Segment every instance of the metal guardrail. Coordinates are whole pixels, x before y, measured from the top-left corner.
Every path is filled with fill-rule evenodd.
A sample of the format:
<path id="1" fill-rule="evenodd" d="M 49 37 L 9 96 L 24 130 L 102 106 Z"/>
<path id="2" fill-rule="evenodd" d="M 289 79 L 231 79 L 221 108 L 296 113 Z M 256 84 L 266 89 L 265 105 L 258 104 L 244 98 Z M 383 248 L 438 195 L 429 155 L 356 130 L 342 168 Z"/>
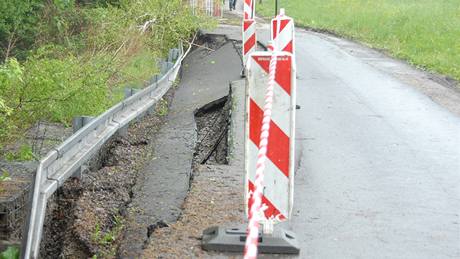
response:
<path id="1" fill-rule="evenodd" d="M 169 62 L 175 59 L 177 59 L 174 65 L 158 80 L 135 94 L 114 106 L 90 122 L 41 159 L 36 173 L 34 182 L 32 204 L 28 220 L 27 237 L 22 237 L 26 242 L 23 248 L 22 258 L 38 258 L 48 198 L 70 177 L 96 153 L 103 145 L 108 140 L 119 130 L 127 126 L 130 122 L 146 112 L 151 107 L 167 92 L 177 77 L 180 67 L 182 61 L 190 49 L 185 54 L 182 45 L 178 49 L 170 51 Z"/>

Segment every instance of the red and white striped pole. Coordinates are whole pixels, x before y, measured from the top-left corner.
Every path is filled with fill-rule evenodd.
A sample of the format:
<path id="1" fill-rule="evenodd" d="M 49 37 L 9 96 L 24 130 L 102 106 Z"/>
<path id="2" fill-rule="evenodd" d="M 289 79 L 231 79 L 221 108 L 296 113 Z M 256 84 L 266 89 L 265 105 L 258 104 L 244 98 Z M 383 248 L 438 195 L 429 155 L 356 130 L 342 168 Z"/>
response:
<path id="1" fill-rule="evenodd" d="M 250 54 L 256 50 L 256 32 L 255 11 L 255 0 L 244 0 L 244 12 L 243 23 L 242 28 L 243 32 L 243 63 L 245 67 Z"/>

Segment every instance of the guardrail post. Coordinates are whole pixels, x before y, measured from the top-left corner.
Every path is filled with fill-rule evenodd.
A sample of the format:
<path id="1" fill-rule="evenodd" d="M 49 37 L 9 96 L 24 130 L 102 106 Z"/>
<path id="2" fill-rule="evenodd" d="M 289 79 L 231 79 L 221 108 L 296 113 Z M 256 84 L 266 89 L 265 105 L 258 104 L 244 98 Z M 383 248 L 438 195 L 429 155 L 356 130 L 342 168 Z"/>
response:
<path id="1" fill-rule="evenodd" d="M 156 75 L 152 76 L 150 80 L 150 85 L 154 85 L 158 83 L 156 82 L 158 82 L 160 77 L 159 76 L 157 73 Z"/>
<path id="2" fill-rule="evenodd" d="M 161 77 L 165 75 L 174 65 L 172 62 L 161 60 L 159 66 L 160 64 L 160 73 Z"/>
<path id="3" fill-rule="evenodd" d="M 172 62 L 171 63 L 175 61 L 175 59 L 176 61 L 179 55 L 179 50 L 175 48 L 172 49 L 170 49 L 168 56 L 168 62 Z"/>
<path id="4" fill-rule="evenodd" d="M 138 92 L 140 91 L 140 89 L 132 88 L 128 88 L 128 87 L 124 89 L 124 99 L 126 99 L 132 96 Z"/>
<path id="5" fill-rule="evenodd" d="M 90 116 L 79 116 L 73 118 L 72 122 L 73 134 L 82 128 L 94 119 L 94 117 Z"/>
<path id="6" fill-rule="evenodd" d="M 90 168 L 86 165 L 83 165 L 79 167 L 72 175 L 73 178 L 76 178 L 81 180 L 84 172 L 88 171 L 89 169 Z"/>
<path id="7" fill-rule="evenodd" d="M 167 71 L 167 66 L 166 61 L 162 60 L 159 62 L 160 72 L 160 79 Z"/>
<path id="8" fill-rule="evenodd" d="M 79 116 L 73 118 L 72 123 L 73 133 L 77 132 L 79 130 L 89 123 L 93 120 L 94 120 L 94 117 L 88 116 Z M 77 170 L 73 173 L 72 177 L 76 178 L 81 179 L 84 170 L 85 172 L 86 168 L 87 167 L 83 166 L 76 169 Z"/>
<path id="9" fill-rule="evenodd" d="M 147 115 L 151 115 L 154 114 L 155 110 L 155 105 L 153 105 L 153 106 L 147 109 L 146 113 Z"/>
<path id="10" fill-rule="evenodd" d="M 167 62 L 166 64 L 167 68 L 167 72 L 168 71 L 173 68 L 174 64 L 173 62 Z"/>

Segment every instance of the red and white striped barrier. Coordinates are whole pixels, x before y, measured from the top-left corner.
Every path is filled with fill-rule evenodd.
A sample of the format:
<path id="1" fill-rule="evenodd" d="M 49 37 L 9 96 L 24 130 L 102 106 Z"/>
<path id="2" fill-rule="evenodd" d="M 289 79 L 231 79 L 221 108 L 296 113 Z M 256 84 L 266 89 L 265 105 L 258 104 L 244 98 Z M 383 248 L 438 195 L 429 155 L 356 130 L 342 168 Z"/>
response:
<path id="1" fill-rule="evenodd" d="M 247 19 L 243 20 L 243 50 L 242 48 L 243 56 L 243 63 L 245 67 L 250 54 L 256 51 L 256 41 L 257 43 L 256 34 L 256 23 L 254 19 Z"/>
<path id="2" fill-rule="evenodd" d="M 255 0 L 244 0 L 244 15 L 243 19 L 254 19 L 255 15 Z"/>
<path id="3" fill-rule="evenodd" d="M 300 249 L 294 233 L 280 229 L 274 229 L 274 224 L 285 221 L 291 218 L 293 202 L 294 176 L 294 164 L 296 89 L 296 70 L 294 54 L 294 24 L 292 20 L 285 22 L 284 9 L 282 15 L 276 16 L 276 21 L 271 23 L 273 28 L 272 35 L 277 41 L 267 47 L 268 51 L 262 52 L 255 52 L 256 37 L 255 33 L 254 8 L 253 1 L 245 0 L 245 10 L 243 24 L 243 53 L 244 65 L 247 70 L 245 138 L 245 207 L 249 222 L 247 229 L 242 231 L 240 227 L 228 229 L 220 227 L 207 228 L 203 233 L 202 247 L 206 250 L 237 252 L 244 241 L 244 259 L 257 259 L 260 235 L 259 226 L 263 224 L 263 234 L 260 248 L 261 252 L 293 254 L 299 254 Z M 288 43 L 280 48 L 280 35 L 286 34 L 292 24 L 292 29 Z"/>
<path id="4" fill-rule="evenodd" d="M 256 51 L 256 41 L 257 43 L 256 35 L 256 31 L 255 10 L 255 0 L 244 0 L 244 12 L 242 28 L 243 50 L 242 49 L 243 60 L 243 64 L 245 67 L 249 56 L 252 52 Z"/>
<path id="5" fill-rule="evenodd" d="M 277 50 L 282 51 L 286 51 L 292 54 L 295 54 L 295 31 L 294 20 L 290 17 L 286 16 L 284 9 L 280 9 L 280 14 L 275 18 L 271 20 L 271 39 L 275 44 Z M 278 28 L 278 22 L 281 25 Z"/>
<path id="6" fill-rule="evenodd" d="M 258 225 L 252 221 L 256 220 L 265 226 L 285 221 L 290 218 L 293 201 L 294 160 L 295 110 L 295 95 L 296 91 L 294 58 L 292 54 L 287 52 L 256 52 L 251 54 L 248 63 L 248 91 L 247 108 L 248 114 L 246 124 L 246 211 L 249 218 L 255 220 L 250 220 L 249 231 L 249 236 L 255 235 L 258 240 Z M 273 81 L 270 80 L 270 73 L 273 73 Z M 257 176 L 262 169 L 263 176 Z M 266 152 L 266 160 L 262 154 Z M 273 55 L 276 60 L 271 62 Z M 256 233 L 252 233 L 253 229 L 256 229 Z M 265 163 L 263 167 L 260 162 Z M 259 195 L 261 200 L 257 200 Z M 263 191 L 263 195 L 259 192 Z"/>

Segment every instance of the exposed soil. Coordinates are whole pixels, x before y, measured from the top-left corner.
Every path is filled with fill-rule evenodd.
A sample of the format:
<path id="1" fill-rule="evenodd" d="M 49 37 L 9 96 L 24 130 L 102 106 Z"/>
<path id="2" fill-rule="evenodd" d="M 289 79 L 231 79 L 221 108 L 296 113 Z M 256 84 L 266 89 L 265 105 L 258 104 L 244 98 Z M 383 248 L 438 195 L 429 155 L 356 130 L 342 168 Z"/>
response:
<path id="1" fill-rule="evenodd" d="M 151 156 L 151 149 L 150 144 L 154 138 L 156 133 L 163 122 L 164 116 L 158 115 L 161 108 L 157 107 L 155 113 L 146 116 L 138 122 L 129 126 L 127 137 L 117 136 L 106 144 L 107 155 L 103 157 L 102 166 L 99 170 L 93 170 L 84 173 L 82 178 L 69 180 L 55 195 L 56 204 L 48 209 L 49 213 L 46 221 L 44 238 L 41 252 L 42 258 L 87 258 L 95 255 L 99 258 L 115 258 L 123 227 L 123 218 L 126 213 L 126 208 L 132 197 L 132 188 L 136 182 L 138 171 Z M 173 96 L 174 88 L 169 91 L 164 97 L 169 103 Z"/>
<path id="2" fill-rule="evenodd" d="M 195 113 L 195 118 L 198 130 L 198 139 L 194 156 L 194 165 L 203 164 L 227 164 L 227 156 L 229 116 L 229 112 L 230 106 L 227 98 L 222 98 L 202 108 Z"/>
<path id="3" fill-rule="evenodd" d="M 198 48 L 203 48 L 208 51 L 203 52 L 204 55 L 208 55 L 212 52 L 217 50 L 227 43 L 228 39 L 223 35 L 219 35 L 215 34 L 211 35 L 212 34 L 204 34 L 199 37 L 198 37 L 195 42 L 195 47 Z"/>
<path id="4" fill-rule="evenodd" d="M 20 243 L 24 231 L 23 227 L 29 202 L 31 182 L 31 176 L 33 176 L 37 166 L 37 162 L 4 162 L 0 161 L 0 175 L 3 175 L 6 171 L 9 176 L 8 178 L 0 182 L 0 240 L 16 243 Z"/>

